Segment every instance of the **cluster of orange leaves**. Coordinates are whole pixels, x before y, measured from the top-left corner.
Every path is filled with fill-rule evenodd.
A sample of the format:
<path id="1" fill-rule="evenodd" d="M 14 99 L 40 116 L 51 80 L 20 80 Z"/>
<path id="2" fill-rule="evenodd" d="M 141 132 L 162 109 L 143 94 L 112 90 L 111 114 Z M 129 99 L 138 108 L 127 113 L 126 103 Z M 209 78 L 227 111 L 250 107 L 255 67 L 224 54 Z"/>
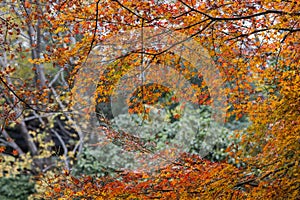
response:
<path id="1" fill-rule="evenodd" d="M 63 199 L 73 199 L 78 196 L 81 199 L 149 199 L 178 199 L 207 198 L 205 199 L 221 198 L 225 199 L 231 196 L 236 198 L 245 196 L 244 192 L 234 188 L 238 186 L 238 181 L 251 179 L 244 176 L 239 170 L 224 163 L 213 163 L 207 160 L 203 160 L 196 156 L 192 156 L 182 155 L 181 159 L 169 165 L 158 169 L 152 173 L 146 172 L 123 171 L 114 177 L 109 177 L 95 178 L 88 176 L 84 176 L 80 178 L 76 178 L 66 171 L 63 175 L 58 176 L 52 180 L 44 180 L 48 183 L 52 183 L 48 188 L 47 196 L 50 198 Z M 231 180 L 229 185 L 227 179 Z"/>

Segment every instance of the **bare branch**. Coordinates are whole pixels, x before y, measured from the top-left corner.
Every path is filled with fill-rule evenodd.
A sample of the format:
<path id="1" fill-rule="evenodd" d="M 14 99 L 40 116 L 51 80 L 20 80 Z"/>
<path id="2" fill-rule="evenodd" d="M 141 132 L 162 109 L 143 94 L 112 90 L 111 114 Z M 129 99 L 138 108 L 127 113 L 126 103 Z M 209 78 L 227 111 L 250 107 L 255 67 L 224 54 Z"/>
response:
<path id="1" fill-rule="evenodd" d="M 65 144 L 65 143 L 61 137 L 55 130 L 51 129 L 51 132 L 54 133 L 56 137 L 57 137 L 61 144 L 64 151 L 64 153 L 65 161 L 64 159 L 65 165 L 68 171 L 70 169 L 69 167 L 68 158 L 67 160 L 68 156 L 68 150 Z"/>
<path id="2" fill-rule="evenodd" d="M 22 150 L 14 141 L 9 135 L 6 131 L 7 130 L 1 130 L 2 135 L 4 136 L 6 140 L 12 148 L 13 148 L 18 151 L 19 155 L 24 155 L 24 152 Z"/>

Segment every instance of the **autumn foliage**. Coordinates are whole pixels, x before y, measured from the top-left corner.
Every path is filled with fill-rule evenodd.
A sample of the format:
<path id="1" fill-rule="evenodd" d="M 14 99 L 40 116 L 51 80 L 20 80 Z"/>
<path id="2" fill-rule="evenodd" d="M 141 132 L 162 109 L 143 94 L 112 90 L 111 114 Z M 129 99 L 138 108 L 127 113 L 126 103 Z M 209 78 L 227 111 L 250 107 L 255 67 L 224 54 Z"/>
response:
<path id="1" fill-rule="evenodd" d="M 249 0 L 211 1 L 197 0 L 155 1 L 99 0 L 93 1 L 85 0 L 47 1 L 43 0 L 21 1 L 0 1 L 0 92 L 0 115 L 1 119 L 0 156 L 2 174 L 31 173 L 39 180 L 35 183 L 40 190 L 35 197 L 53 199 L 153 199 L 300 199 L 300 194 L 300 108 L 300 3 L 295 0 Z M 192 38 L 206 49 L 221 77 L 223 86 L 221 93 L 226 98 L 226 123 L 248 121 L 250 125 L 244 129 L 235 128 L 235 139 L 240 140 L 238 144 L 229 144 L 224 151 L 228 154 L 227 158 L 234 158 L 235 162 L 225 160 L 214 162 L 196 155 L 185 153 L 168 165 L 160 166 L 149 171 L 132 171 L 125 169 L 116 170 L 113 174 L 101 177 L 84 175 L 77 177 L 71 171 L 82 151 L 84 142 L 93 140 L 96 136 L 79 130 L 75 120 L 78 113 L 71 113 L 72 105 L 84 99 L 74 99 L 77 75 L 87 67 L 88 59 L 95 47 L 103 45 L 112 37 L 134 29 L 159 28 L 187 36 L 186 40 L 178 41 L 175 45 L 180 45 Z M 197 92 L 197 99 L 192 103 L 210 105 L 215 102 L 202 76 L 206 73 L 188 70 L 189 61 L 183 61 L 172 53 L 172 48 L 157 47 L 150 49 L 142 48 L 117 58 L 106 64 L 101 63 L 100 67 L 105 73 L 99 75 L 99 81 L 95 84 L 97 93 L 93 98 L 103 112 L 107 112 L 103 107 L 109 102 L 117 81 L 133 69 L 137 69 L 147 61 L 157 67 L 173 64 L 175 69 L 181 72 L 191 83 L 196 76 L 198 82 L 192 84 Z M 129 113 L 149 112 L 143 104 L 153 105 L 170 91 L 161 85 L 152 85 L 136 89 L 129 104 Z M 100 121 L 106 124 L 106 130 L 111 130 L 110 121 L 113 117 L 105 114 L 97 116 Z M 174 95 L 164 107 L 179 101 Z M 19 170 L 14 169 L 13 163 L 23 163 Z M 95 110 L 86 109 L 82 114 L 86 116 Z M 177 120 L 181 118 L 179 114 L 172 116 Z M 88 82 L 90 77 L 80 77 Z M 21 136 L 23 143 L 16 140 Z M 144 40 L 136 37 L 136 41 Z M 138 143 L 133 140 L 129 144 Z"/>

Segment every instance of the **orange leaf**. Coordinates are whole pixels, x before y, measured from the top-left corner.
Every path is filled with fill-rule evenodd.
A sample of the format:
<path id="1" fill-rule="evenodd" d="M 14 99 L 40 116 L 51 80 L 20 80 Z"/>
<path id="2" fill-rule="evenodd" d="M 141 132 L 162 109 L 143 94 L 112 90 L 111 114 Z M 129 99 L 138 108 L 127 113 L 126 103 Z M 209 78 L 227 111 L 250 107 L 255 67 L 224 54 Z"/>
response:
<path id="1" fill-rule="evenodd" d="M 31 5 L 30 4 L 27 0 L 24 4 L 25 9 L 26 8 L 30 8 Z"/>
<path id="2" fill-rule="evenodd" d="M 79 179 L 78 179 L 73 176 L 71 176 L 71 179 L 75 185 L 78 185 L 80 183 Z"/>

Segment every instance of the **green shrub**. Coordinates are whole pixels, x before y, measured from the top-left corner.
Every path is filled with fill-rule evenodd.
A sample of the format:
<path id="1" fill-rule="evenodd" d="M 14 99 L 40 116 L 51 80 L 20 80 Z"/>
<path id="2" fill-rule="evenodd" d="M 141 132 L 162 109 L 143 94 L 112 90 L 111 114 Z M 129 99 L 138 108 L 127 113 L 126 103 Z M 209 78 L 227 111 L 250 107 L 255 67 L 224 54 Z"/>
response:
<path id="1" fill-rule="evenodd" d="M 149 115 L 149 120 L 144 120 L 141 116 L 135 115 L 123 114 L 118 116 L 113 120 L 115 129 L 120 129 L 135 136 L 141 138 L 143 142 L 148 144 L 150 143 L 155 145 L 150 147 L 154 152 L 165 148 L 167 142 L 174 144 L 185 142 L 186 150 L 184 151 L 193 154 L 205 155 L 204 158 L 213 161 L 221 161 L 227 159 L 228 162 L 235 163 L 235 160 L 226 152 L 226 148 L 231 145 L 239 143 L 239 139 L 234 137 L 234 131 L 215 121 L 211 116 L 211 108 L 207 106 L 203 106 L 196 109 L 191 105 L 185 105 L 184 110 L 179 106 L 171 112 L 177 112 L 180 116 L 177 121 L 171 123 L 169 119 L 170 115 L 168 111 L 152 109 Z M 93 175 L 97 174 L 102 176 L 115 170 L 108 167 L 118 165 L 131 168 L 130 164 L 131 158 L 120 157 L 118 150 L 122 142 L 118 141 L 113 141 L 113 143 L 105 146 L 98 147 L 86 145 L 73 170 L 74 175 L 84 174 Z"/>
<path id="2" fill-rule="evenodd" d="M 35 192 L 34 185 L 35 185 L 33 181 L 32 183 L 29 176 L 26 176 L 22 175 L 24 176 L 20 176 L 14 177 L 15 178 L 9 177 L 10 178 L 4 177 L 0 178 L 0 199 L 3 200 L 23 200 L 28 199 L 28 197 L 29 195 L 34 193 Z"/>

